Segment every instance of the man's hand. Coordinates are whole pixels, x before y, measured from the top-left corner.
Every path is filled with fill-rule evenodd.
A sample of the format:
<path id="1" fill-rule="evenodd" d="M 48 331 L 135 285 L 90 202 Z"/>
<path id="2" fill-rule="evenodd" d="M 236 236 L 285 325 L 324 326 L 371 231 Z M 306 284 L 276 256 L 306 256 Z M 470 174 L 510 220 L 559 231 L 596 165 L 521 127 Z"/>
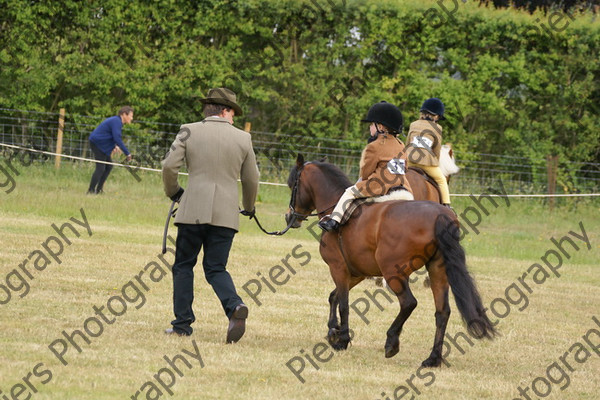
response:
<path id="1" fill-rule="evenodd" d="M 255 216 L 255 209 L 249 211 L 244 210 L 240 211 L 241 214 L 245 216 L 248 216 L 250 220 L 251 219 Z"/>
<path id="2" fill-rule="evenodd" d="M 174 195 L 170 197 L 171 200 L 177 202 L 179 202 L 184 192 L 184 189 L 182 188 L 180 188 Z"/>
<path id="3" fill-rule="evenodd" d="M 133 157 L 132 154 L 130 154 L 126 157 L 126 161 L 128 162 L 131 161 Z"/>

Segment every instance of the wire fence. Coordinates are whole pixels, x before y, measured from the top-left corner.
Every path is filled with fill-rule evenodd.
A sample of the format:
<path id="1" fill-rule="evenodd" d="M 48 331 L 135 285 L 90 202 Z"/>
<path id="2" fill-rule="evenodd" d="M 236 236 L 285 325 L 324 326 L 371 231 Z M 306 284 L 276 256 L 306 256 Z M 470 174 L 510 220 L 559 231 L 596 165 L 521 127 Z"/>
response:
<path id="1" fill-rule="evenodd" d="M 548 193 L 549 178 L 557 183 L 555 193 L 592 193 L 600 191 L 600 163 L 569 162 L 560 159 L 556 166 L 556 171 L 550 171 L 548 160 L 496 154 L 454 152 L 454 156 L 461 170 L 457 175 L 452 177 L 451 188 L 453 192 L 474 193 L 489 187 L 496 187 L 499 178 L 509 193 Z M 256 131 L 251 131 L 253 144 L 263 181 L 286 183 L 290 166 L 295 164 L 297 153 L 302 153 L 307 161 L 326 157 L 328 161 L 340 167 L 352 180 L 358 177 L 360 155 L 365 143 L 361 141 L 323 138 Z M 0 108 L 0 142 L 50 152 L 56 151 L 59 114 L 55 113 L 8 109 Z M 177 124 L 147 121 L 135 121 L 123 127 L 124 142 L 133 154 L 137 166 L 160 168 L 160 164 L 181 126 Z M 61 154 L 85 158 L 93 158 L 89 146 L 88 136 L 105 117 L 65 114 Z M 34 162 L 46 162 L 51 156 L 40 154 L 29 154 Z M 13 149 L 4 148 L 0 151 L 14 153 Z"/>

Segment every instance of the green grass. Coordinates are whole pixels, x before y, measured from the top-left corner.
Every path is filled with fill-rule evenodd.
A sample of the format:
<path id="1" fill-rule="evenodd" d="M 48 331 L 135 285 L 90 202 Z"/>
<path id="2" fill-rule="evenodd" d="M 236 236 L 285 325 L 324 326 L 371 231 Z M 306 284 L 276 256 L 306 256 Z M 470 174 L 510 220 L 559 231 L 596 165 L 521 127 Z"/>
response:
<path id="1" fill-rule="evenodd" d="M 525 302 L 515 300 L 508 315 L 499 322 L 500 337 L 493 341 L 460 342 L 464 355 L 454 346 L 446 359 L 450 366 L 417 373 L 420 363 L 428 356 L 435 328 L 433 301 L 429 290 L 419 282 L 411 286 L 420 304 L 403 328 L 400 353 L 390 360 L 382 356 L 386 331 L 398 311 L 397 300 L 390 304 L 379 294 L 382 312 L 371 302 L 367 325 L 351 310 L 350 324 L 356 335 L 348 351 L 335 353 L 323 346 L 328 314 L 327 297 L 333 286 L 328 269 L 319 256 L 317 243 L 305 227 L 277 238 L 263 235 L 251 220 L 242 219 L 240 233 L 236 236 L 228 267 L 250 311 L 246 336 L 236 345 L 224 345 L 227 321 L 214 294 L 197 268 L 194 335 L 188 338 L 165 337 L 162 332 L 172 319 L 170 271 L 156 283 L 145 273 L 142 278 L 149 288 L 134 302 L 88 345 L 80 340 L 81 353 L 70 347 L 63 366 L 47 347 L 65 332 L 83 329 L 85 321 L 96 315 L 92 306 L 104 307 L 112 296 L 123 296 L 122 289 L 152 261 L 158 261 L 164 220 L 170 203 L 163 193 L 159 174 L 143 173 L 139 183 L 125 170 L 116 168 L 107 183 L 105 196 L 86 196 L 91 166 L 66 164 L 58 172 L 49 166 L 21 167 L 13 193 L 0 192 L 1 239 L 0 284 L 6 285 L 6 277 L 54 232 L 50 224 L 61 225 L 72 217 L 80 220 L 83 208 L 94 234 L 77 237 L 67 232 L 73 243 L 62 250 L 61 263 L 51 262 L 41 272 L 32 268 L 29 293 L 21 299 L 16 291 L 8 304 L 0 305 L 0 397 L 14 390 L 24 390 L 17 398 L 46 399 L 129 399 L 167 363 L 162 356 L 172 357 L 197 345 L 205 367 L 190 359 L 192 369 L 178 362 L 183 374 L 172 387 L 175 399 L 381 399 L 388 398 L 419 399 L 518 399 L 518 386 L 530 385 L 572 347 L 594 324 L 590 317 L 599 316 L 600 207 L 597 201 L 565 200 L 550 212 L 542 200 L 512 199 L 510 206 L 500 205 L 480 220 L 478 236 L 470 232 L 463 240 L 469 264 L 487 306 L 496 298 L 506 298 L 505 290 L 552 248 L 551 237 L 558 239 L 572 231 L 579 233 L 579 221 L 583 223 L 593 248 L 574 251 L 561 269 L 561 278 L 551 277 L 542 284 L 533 284 Z M 568 386 L 561 390 L 567 380 L 552 385 L 551 399 L 596 399 L 599 388 L 600 357 L 586 345 L 589 357 L 579 364 L 570 352 L 565 359 L 572 364 Z M 296 273 L 273 293 L 263 283 L 259 307 L 242 288 L 248 281 L 264 276 L 297 246 L 310 255 L 310 262 L 301 265 L 307 257 L 289 258 Z M 262 185 L 257 212 L 266 230 L 276 230 L 285 227 L 283 218 L 289 199 L 289 189 Z M 305 361 L 302 384 L 285 365 L 296 356 Z M 452 299 L 452 314 L 447 331 L 453 335 L 465 330 Z M 368 280 L 351 291 L 351 303 L 378 288 Z M 460 213 L 473 204 L 468 198 L 455 198 L 454 207 Z M 324 351 L 322 357 L 331 358 L 312 367 L 306 357 L 316 360 L 313 349 Z M 33 393 L 24 381 L 25 377 L 39 392 Z M 130 287 L 127 292 L 131 299 L 136 299 Z M 600 337 L 589 336 L 598 344 Z"/>

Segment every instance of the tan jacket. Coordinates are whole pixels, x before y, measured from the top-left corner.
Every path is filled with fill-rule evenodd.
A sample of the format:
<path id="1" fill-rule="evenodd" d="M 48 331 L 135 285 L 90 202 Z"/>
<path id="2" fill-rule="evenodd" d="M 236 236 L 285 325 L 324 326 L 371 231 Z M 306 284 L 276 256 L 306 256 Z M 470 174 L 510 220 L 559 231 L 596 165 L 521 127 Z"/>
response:
<path id="1" fill-rule="evenodd" d="M 388 163 L 393 159 L 400 159 L 405 160 L 404 147 L 403 143 L 390 134 L 380 134 L 375 141 L 368 144 L 363 151 L 360 162 L 360 171 L 359 173 L 361 180 L 355 185 L 361 194 L 366 197 L 378 196 L 386 194 L 392 187 L 404 185 L 406 189 L 412 192 L 407 180 L 405 180 L 405 175 L 393 173 L 388 167 Z"/>
<path id="2" fill-rule="evenodd" d="M 183 125 L 174 142 L 162 163 L 164 191 L 169 198 L 178 192 L 180 186 L 178 182 L 178 172 L 185 160 L 189 176 L 188 184 L 180 203 L 175 219 L 175 223 L 196 224 L 207 224 L 239 230 L 239 199 L 237 178 L 241 177 L 242 187 L 242 203 L 245 210 L 253 210 L 258 189 L 259 174 L 250 134 L 236 128 L 224 119 L 210 117 L 200 122 Z"/>
<path id="3" fill-rule="evenodd" d="M 441 148 L 442 136 L 442 127 L 435 122 L 421 119 L 414 122 L 410 125 L 406 148 L 408 165 L 438 166 Z"/>

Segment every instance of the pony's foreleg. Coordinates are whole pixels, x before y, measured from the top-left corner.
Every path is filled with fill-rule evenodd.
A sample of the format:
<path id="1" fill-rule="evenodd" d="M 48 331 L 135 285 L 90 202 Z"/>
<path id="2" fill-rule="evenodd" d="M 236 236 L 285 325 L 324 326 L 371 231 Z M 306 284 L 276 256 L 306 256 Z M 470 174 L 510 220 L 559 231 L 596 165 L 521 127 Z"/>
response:
<path id="1" fill-rule="evenodd" d="M 329 330 L 327 336 L 329 343 L 333 346 L 338 342 L 339 338 L 340 324 L 339 326 L 337 312 L 339 304 L 337 294 L 337 289 L 334 289 L 330 294 L 329 298 L 330 310 L 328 325 Z"/>
<path id="2" fill-rule="evenodd" d="M 337 340 L 333 343 L 330 341 L 331 346 L 336 350 L 346 350 L 350 341 L 349 328 L 349 288 L 347 282 L 345 285 L 341 285 L 336 287 L 337 294 L 337 298 L 340 316 L 340 322 L 339 329 L 336 336 Z"/>
<path id="3" fill-rule="evenodd" d="M 346 349 L 350 340 L 348 319 L 349 313 L 349 291 L 364 279 L 364 277 L 351 277 L 349 282 L 344 281 L 336 284 L 336 288 L 331 293 L 329 298 L 330 308 L 330 314 L 328 324 L 329 331 L 327 337 L 329 343 L 334 349 L 339 350 Z M 338 293 L 345 293 L 345 308 L 343 307 L 343 303 Z M 338 324 L 337 314 L 339 308 L 340 321 Z"/>
<path id="4" fill-rule="evenodd" d="M 428 269 L 434 300 L 436 310 L 435 314 L 436 326 L 436 330 L 433 347 L 430 356 L 422 362 L 422 366 L 427 367 L 435 367 L 440 366 L 442 359 L 442 350 L 445 333 L 450 314 L 450 309 L 448 297 L 449 287 L 445 267 L 440 257 L 429 263 Z"/>
<path id="5" fill-rule="evenodd" d="M 408 280 L 404 277 L 394 276 L 396 277 L 386 278 L 386 280 L 391 289 L 395 292 L 399 300 L 400 306 L 400 311 L 388 330 L 387 333 L 387 339 L 385 345 L 385 357 L 388 358 L 392 357 L 399 352 L 399 338 L 403 325 L 417 306 L 418 302 L 412 293 L 408 284 Z"/>

